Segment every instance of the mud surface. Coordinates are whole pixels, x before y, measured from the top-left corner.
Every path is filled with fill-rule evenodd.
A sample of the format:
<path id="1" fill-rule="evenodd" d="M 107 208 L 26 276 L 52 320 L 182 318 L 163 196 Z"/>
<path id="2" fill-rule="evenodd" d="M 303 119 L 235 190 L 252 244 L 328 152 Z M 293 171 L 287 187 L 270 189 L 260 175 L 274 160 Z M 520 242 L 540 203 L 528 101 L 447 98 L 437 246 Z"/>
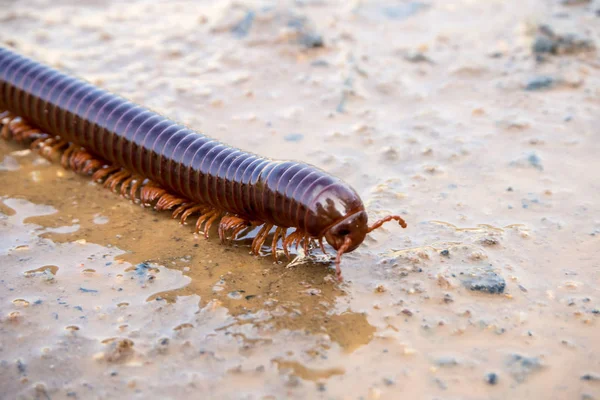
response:
<path id="1" fill-rule="evenodd" d="M 386 225 L 343 261 L 345 283 L 334 282 L 332 266 L 324 256 L 274 263 L 270 255 L 250 257 L 247 238 L 229 247 L 193 234 L 193 229 L 122 198 L 11 143 L 0 142 L 0 397 L 41 399 L 150 398 L 303 399 L 500 399 L 509 398 L 600 399 L 600 129 L 600 1 L 363 1 L 225 2 L 9 1 L 0 1 L 0 44 L 66 70 L 243 149 L 279 159 L 298 159 L 317 165 L 351 183 L 362 196 L 373 219 L 391 212 L 405 216 L 409 229 Z"/>

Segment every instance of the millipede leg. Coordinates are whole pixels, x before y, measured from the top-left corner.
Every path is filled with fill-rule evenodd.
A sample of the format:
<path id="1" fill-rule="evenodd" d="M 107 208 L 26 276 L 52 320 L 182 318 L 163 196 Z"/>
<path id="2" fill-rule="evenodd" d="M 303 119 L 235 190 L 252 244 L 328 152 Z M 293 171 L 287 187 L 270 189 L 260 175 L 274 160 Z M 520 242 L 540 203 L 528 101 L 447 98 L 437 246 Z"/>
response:
<path id="1" fill-rule="evenodd" d="M 138 176 L 135 181 L 131 187 L 130 192 L 130 197 L 133 201 L 134 200 L 138 197 L 136 197 L 138 190 L 142 185 L 144 181 L 144 179 Z M 141 198 L 141 193 L 140 196 Z"/>
<path id="2" fill-rule="evenodd" d="M 336 264 L 336 275 L 339 281 L 343 280 L 342 279 L 341 262 L 341 258 L 344 253 L 350 248 L 352 241 L 350 237 L 346 235 L 344 242 L 340 247 L 336 255 L 335 266 Z"/>
<path id="3" fill-rule="evenodd" d="M 126 179 L 130 177 L 131 175 L 128 171 L 124 170 L 122 170 L 108 177 L 105 181 L 103 185 L 106 188 L 110 188 L 111 191 L 114 192 L 117 186 Z"/>
<path id="4" fill-rule="evenodd" d="M 56 143 L 49 147 L 43 150 L 44 154 L 41 154 L 51 161 L 55 161 L 53 159 L 55 158 L 57 154 L 59 154 L 64 147 L 69 145 L 69 143 L 68 142 L 61 139 L 58 139 Z"/>
<path id="5" fill-rule="evenodd" d="M 240 223 L 231 228 L 232 232 L 230 236 L 230 240 L 232 241 L 236 239 L 239 234 L 240 233 L 245 229 L 249 228 L 251 225 L 249 222 L 245 221 L 242 223 Z"/>
<path id="6" fill-rule="evenodd" d="M 1 114 L 0 123 L 2 124 L 2 128 L 0 132 L 1 137 L 6 140 L 10 139 L 11 135 L 10 124 L 14 118 L 10 113 L 5 111 Z"/>
<path id="7" fill-rule="evenodd" d="M 69 160 L 71 156 L 71 154 L 75 151 L 76 147 L 74 144 L 69 144 L 68 148 L 64 151 L 61 157 L 60 163 L 63 168 L 68 169 L 69 167 Z"/>
<path id="8" fill-rule="evenodd" d="M 92 176 L 92 180 L 96 182 L 100 181 L 106 177 L 120 170 L 122 168 L 115 166 L 111 166 L 113 167 L 108 167 L 97 170 Z"/>
<path id="9" fill-rule="evenodd" d="M 218 212 L 214 209 L 207 212 L 198 218 L 197 223 L 196 221 L 195 233 L 199 233 L 201 230 L 202 224 L 209 219 L 210 219 Z"/>
<path id="10" fill-rule="evenodd" d="M 208 220 L 205 225 L 204 234 L 205 238 L 208 239 L 209 237 L 209 232 L 211 227 L 215 220 L 219 218 L 221 215 L 221 213 L 217 211 L 215 211 L 215 214 L 209 219 Z"/>
<path id="11" fill-rule="evenodd" d="M 153 202 L 167 192 L 165 190 L 159 187 L 152 183 L 148 183 L 141 188 L 140 193 L 140 199 L 143 204 L 149 204 Z"/>
<path id="12" fill-rule="evenodd" d="M 281 237 L 283 242 L 284 237 L 284 233 L 286 229 L 286 228 L 281 227 L 277 227 L 276 229 L 273 237 L 271 249 L 274 260 L 277 261 L 277 244 L 279 237 Z"/>
<path id="13" fill-rule="evenodd" d="M 254 239 L 252 245 L 252 253 L 256 255 L 260 255 L 260 250 L 265 242 L 269 232 L 273 226 L 273 224 L 265 223 L 259 231 L 255 238 Z"/>
<path id="14" fill-rule="evenodd" d="M 175 196 L 169 193 L 164 193 L 158 200 L 155 206 L 156 211 L 168 210 L 185 202 L 181 197 Z"/>
<path id="15" fill-rule="evenodd" d="M 120 189 L 120 192 L 121 196 L 126 197 L 130 186 L 132 181 L 135 179 L 133 175 L 130 175 L 126 180 L 122 182 Z"/>
<path id="16" fill-rule="evenodd" d="M 323 237 L 320 237 L 318 241 L 319 243 L 320 248 L 324 254 L 328 254 L 324 246 L 323 239 Z"/>
<path id="17" fill-rule="evenodd" d="M 194 213 L 198 211 L 203 214 L 203 210 L 207 207 L 199 205 L 195 205 L 197 206 L 186 206 L 185 210 L 181 216 L 180 223 L 184 224 L 188 217 Z M 177 211 L 181 208 L 185 206 L 180 206 L 179 208 L 174 211 L 173 215 L 174 219 L 181 211 Z"/>

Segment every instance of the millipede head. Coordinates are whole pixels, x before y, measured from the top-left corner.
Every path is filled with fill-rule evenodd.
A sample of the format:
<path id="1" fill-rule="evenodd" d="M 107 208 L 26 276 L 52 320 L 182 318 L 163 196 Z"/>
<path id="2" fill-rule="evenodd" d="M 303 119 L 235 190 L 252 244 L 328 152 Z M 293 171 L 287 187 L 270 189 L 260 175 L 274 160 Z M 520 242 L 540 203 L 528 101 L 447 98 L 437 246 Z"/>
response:
<path id="1" fill-rule="evenodd" d="M 364 240 L 369 229 L 368 222 L 368 217 L 365 210 L 361 210 L 347 216 L 339 222 L 331 226 L 326 230 L 324 235 L 326 240 L 334 249 L 339 250 L 343 245 L 345 248 L 345 252 L 350 252 L 357 248 Z"/>
<path id="2" fill-rule="evenodd" d="M 385 223 L 394 220 L 398 222 L 403 228 L 408 227 L 406 223 L 400 216 L 394 215 L 387 216 L 377 221 L 369 227 L 366 211 L 361 210 L 347 216 L 339 222 L 328 228 L 325 233 L 325 237 L 328 243 L 337 250 L 335 262 L 338 280 L 342 280 L 341 269 L 341 258 L 344 253 L 350 252 L 357 248 L 364 240 L 367 234 L 380 227 Z"/>

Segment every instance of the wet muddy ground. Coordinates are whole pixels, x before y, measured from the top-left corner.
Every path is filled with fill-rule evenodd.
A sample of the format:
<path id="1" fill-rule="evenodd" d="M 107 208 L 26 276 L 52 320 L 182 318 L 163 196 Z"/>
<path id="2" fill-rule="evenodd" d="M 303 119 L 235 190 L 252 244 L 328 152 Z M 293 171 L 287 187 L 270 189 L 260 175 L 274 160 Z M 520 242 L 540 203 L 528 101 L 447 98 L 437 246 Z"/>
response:
<path id="1" fill-rule="evenodd" d="M 26 1 L 0 0 L 0 44 L 85 78 L 232 145 L 270 157 L 307 161 L 343 178 L 359 191 L 373 219 L 391 212 L 405 216 L 409 229 L 386 225 L 343 261 L 344 283 L 336 283 L 329 258 L 318 256 L 274 263 L 266 248 L 264 257 L 249 256 L 248 238 L 226 247 L 213 237 L 207 241 L 162 213 L 143 208 L 12 143 L 0 142 L 0 398 L 63 399 L 127 398 L 326 399 L 502 399 L 507 398 L 600 399 L 600 57 L 600 1 L 370 1 L 208 2 Z"/>

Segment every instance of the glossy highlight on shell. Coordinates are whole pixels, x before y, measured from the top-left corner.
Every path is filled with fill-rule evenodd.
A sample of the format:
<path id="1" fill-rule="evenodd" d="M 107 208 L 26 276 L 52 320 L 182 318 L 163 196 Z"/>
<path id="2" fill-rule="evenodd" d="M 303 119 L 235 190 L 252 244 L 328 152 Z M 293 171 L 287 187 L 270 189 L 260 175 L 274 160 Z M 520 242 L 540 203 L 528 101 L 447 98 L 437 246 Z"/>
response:
<path id="1" fill-rule="evenodd" d="M 2 137 L 27 144 L 46 158 L 60 160 L 62 166 L 91 178 L 113 191 L 158 210 L 168 210 L 183 223 L 191 216 L 196 216 L 195 232 L 203 232 L 206 238 L 212 226 L 217 223 L 220 241 L 233 240 L 244 230 L 259 228 L 251 246 L 252 254 L 259 254 L 273 228 L 271 250 L 275 258 L 278 242 L 287 256 L 291 246 L 302 246 L 306 252 L 318 246 L 325 253 L 324 238 L 337 252 L 336 263 L 337 275 L 341 278 L 341 255 L 360 246 L 367 234 L 387 221 L 396 220 L 405 228 L 405 221 L 399 216 L 389 216 L 369 226 L 366 212 L 360 197 L 347 183 L 313 166 L 299 162 L 267 159 L 229 146 L 168 119 L 148 109 L 6 49 L 0 47 L 0 123 Z M 296 229 L 288 235 L 289 228 Z"/>

